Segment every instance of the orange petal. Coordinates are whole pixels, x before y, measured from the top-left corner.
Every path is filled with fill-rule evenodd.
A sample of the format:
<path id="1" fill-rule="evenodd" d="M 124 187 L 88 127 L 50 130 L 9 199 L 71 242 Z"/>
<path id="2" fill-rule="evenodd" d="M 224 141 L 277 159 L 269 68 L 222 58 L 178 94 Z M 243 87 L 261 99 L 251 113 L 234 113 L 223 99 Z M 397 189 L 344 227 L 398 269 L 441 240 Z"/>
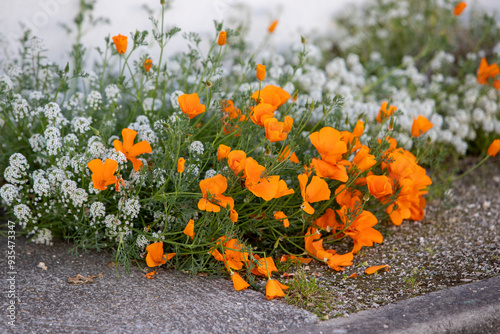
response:
<path id="1" fill-rule="evenodd" d="M 231 275 L 231 279 L 233 283 L 234 287 L 236 291 L 240 291 L 245 289 L 249 287 L 250 286 L 238 273 L 234 272 Z"/>
<path id="2" fill-rule="evenodd" d="M 193 239 L 195 234 L 194 229 L 194 220 L 192 219 L 190 219 L 183 232 L 185 234 L 191 238 L 192 239 Z"/>
<path id="3" fill-rule="evenodd" d="M 145 153 L 152 153 L 152 149 L 148 141 L 142 141 L 140 142 L 135 144 L 129 151 L 129 156 L 131 157 L 135 157 L 138 155 Z"/>
<path id="4" fill-rule="evenodd" d="M 137 132 L 131 129 L 125 128 L 122 130 L 123 144 L 123 148 L 125 151 L 129 151 L 132 147 L 134 142 L 134 140 L 137 134 Z"/>
<path id="5" fill-rule="evenodd" d="M 311 181 L 309 185 L 307 186 L 306 191 L 306 200 L 309 202 L 316 202 L 330 199 L 331 192 L 326 181 L 317 176 L 313 176 Z"/>
<path id="6" fill-rule="evenodd" d="M 390 267 L 389 265 L 380 265 L 378 266 L 372 266 L 368 268 L 365 270 L 365 274 L 373 274 L 379 271 L 380 269 L 381 273 L 383 271 L 388 271 Z M 384 270 L 381 270 L 382 269 Z"/>

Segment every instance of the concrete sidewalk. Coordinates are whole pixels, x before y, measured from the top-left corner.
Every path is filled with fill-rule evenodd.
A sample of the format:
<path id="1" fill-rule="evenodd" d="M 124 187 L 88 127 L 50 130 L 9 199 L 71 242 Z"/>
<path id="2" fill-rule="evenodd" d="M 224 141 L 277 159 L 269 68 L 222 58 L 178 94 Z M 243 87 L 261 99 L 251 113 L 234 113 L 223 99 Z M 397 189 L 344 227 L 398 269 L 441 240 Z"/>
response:
<path id="1" fill-rule="evenodd" d="M 231 281 L 219 278 L 195 277 L 172 271 L 162 271 L 155 280 L 146 280 L 138 268 L 132 268 L 131 274 L 117 277 L 115 269 L 108 266 L 110 254 L 93 252 L 76 257 L 68 254 L 69 244 L 58 243 L 51 247 L 34 245 L 19 237 L 16 241 L 16 260 L 17 318 L 15 327 L 8 326 L 6 308 L 10 300 L 6 298 L 7 284 L 4 278 L 1 300 L 2 310 L 0 333 L 219 333 L 273 333 L 277 332 L 304 333 L 500 333 L 500 278 L 498 277 L 429 294 L 376 309 L 360 312 L 348 318 L 340 318 L 320 323 L 316 316 L 305 311 L 288 305 L 281 300 L 267 301 L 263 294 L 250 290 L 239 292 L 234 291 Z M 67 283 L 68 277 L 95 275 L 104 274 L 92 284 L 74 285 Z M 7 248 L 6 238 L 0 238 L 0 248 L 5 255 Z M 0 263 L 6 277 L 7 257 L 2 255 Z M 38 268 L 39 262 L 44 262 L 48 269 Z"/>

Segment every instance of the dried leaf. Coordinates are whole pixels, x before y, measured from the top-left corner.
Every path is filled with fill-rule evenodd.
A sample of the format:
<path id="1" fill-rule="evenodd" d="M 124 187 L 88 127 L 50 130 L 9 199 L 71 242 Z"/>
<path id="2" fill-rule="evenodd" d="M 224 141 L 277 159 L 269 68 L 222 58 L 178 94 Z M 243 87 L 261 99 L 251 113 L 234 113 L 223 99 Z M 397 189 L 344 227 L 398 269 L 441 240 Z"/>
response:
<path id="1" fill-rule="evenodd" d="M 68 279 L 68 283 L 76 285 L 84 284 L 89 283 L 94 283 L 94 279 L 96 278 L 103 277 L 102 273 L 101 273 L 97 275 L 86 276 L 80 275 L 82 274 L 77 274 L 76 277 L 69 277 Z"/>

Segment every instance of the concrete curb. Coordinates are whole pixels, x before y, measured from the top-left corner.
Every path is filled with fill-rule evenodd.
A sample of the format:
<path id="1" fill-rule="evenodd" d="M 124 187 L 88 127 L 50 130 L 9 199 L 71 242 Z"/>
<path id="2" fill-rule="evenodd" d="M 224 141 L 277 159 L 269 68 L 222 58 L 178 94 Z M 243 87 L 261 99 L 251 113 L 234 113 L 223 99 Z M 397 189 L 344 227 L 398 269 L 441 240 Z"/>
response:
<path id="1" fill-rule="evenodd" d="M 403 333 L 407 334 L 416 333 L 500 333 L 500 276 L 431 293 L 385 306 L 378 309 L 363 311 L 346 318 L 339 318 L 304 327 L 294 333 L 304 334 L 317 333 L 352 334 L 359 333 Z"/>

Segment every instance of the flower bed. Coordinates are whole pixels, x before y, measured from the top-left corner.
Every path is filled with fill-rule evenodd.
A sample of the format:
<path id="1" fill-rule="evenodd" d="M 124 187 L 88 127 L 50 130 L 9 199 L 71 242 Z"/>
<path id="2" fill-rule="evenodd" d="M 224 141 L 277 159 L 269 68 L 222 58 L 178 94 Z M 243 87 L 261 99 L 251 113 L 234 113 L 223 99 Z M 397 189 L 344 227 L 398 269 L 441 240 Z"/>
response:
<path id="1" fill-rule="evenodd" d="M 107 39 L 101 61 L 89 75 L 82 70 L 82 44 L 74 44 L 71 62 L 63 69 L 45 61 L 40 40 L 26 32 L 19 58 L 6 66 L 0 79 L 1 139 L 4 152 L 4 184 L 0 190 L 2 200 L 23 230 L 35 242 L 50 245 L 53 236 L 71 238 L 79 248 L 114 249 L 117 262 L 127 264 L 142 257 L 149 268 L 170 264 L 183 271 L 229 273 L 237 291 L 255 284 L 256 277 L 267 277 L 267 298 L 283 297 L 286 286 L 271 277 L 278 271 L 275 260 L 295 262 L 318 261 L 339 272 L 351 265 L 355 254 L 365 247 L 384 242 L 382 234 L 374 227 L 383 220 L 399 226 L 404 220 L 423 220 L 427 193 L 432 182 L 421 162 L 430 165 L 454 154 L 465 154 L 469 145 L 494 157 L 500 149 L 500 128 L 498 94 L 500 68 L 477 52 L 456 61 L 432 39 L 416 57 L 392 57 L 369 48 L 369 58 L 362 52 L 348 54 L 346 59 L 322 54 L 304 39 L 288 57 L 263 51 L 279 22 L 271 22 L 260 49 L 252 50 L 238 31 L 215 23 L 216 34 L 206 55 L 199 51 L 200 38 L 195 34 L 185 34 L 190 51 L 166 60 L 161 57 L 169 39 L 180 31 L 176 28 L 166 31 L 164 22 L 166 5 L 162 4 L 160 21 L 153 20 L 153 31 L 135 32 L 129 38 L 120 34 Z M 133 63 L 130 56 L 142 48 L 149 33 L 162 50 L 158 59 L 146 54 Z M 408 16 L 408 2 L 384 1 L 380 10 L 388 6 L 399 13 L 390 18 L 393 25 Z M 436 12 L 446 16 L 445 25 L 459 24 L 452 11 L 436 5 Z M 352 52 L 363 41 L 353 32 L 354 43 L 341 46 L 342 52 Z M 350 251 L 340 254 L 334 249 L 337 243 L 348 243 Z M 498 34 L 498 29 L 490 26 L 487 34 Z M 146 274 L 153 279 L 157 269 Z"/>

